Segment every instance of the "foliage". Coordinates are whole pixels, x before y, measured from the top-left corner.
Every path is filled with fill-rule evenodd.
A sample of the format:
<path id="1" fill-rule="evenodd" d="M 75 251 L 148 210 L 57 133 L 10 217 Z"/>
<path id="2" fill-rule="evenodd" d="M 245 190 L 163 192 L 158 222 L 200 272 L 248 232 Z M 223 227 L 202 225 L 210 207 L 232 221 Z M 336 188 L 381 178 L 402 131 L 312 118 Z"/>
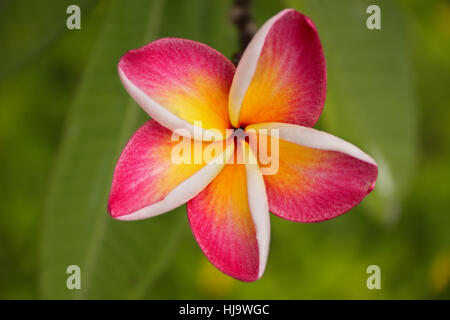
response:
<path id="1" fill-rule="evenodd" d="M 65 30 L 66 7 L 71 1 L 50 1 L 44 6 L 38 1 L 8 1 L 0 3 L 0 40 L 4 43 L 0 58 L 0 298 L 151 298 L 252 298 L 257 299 L 300 298 L 449 298 L 450 260 L 450 191 L 448 187 L 450 150 L 449 104 L 450 62 L 450 5 L 445 1 L 377 1 L 382 11 L 382 30 L 367 30 L 365 8 L 373 1 L 294 0 L 254 1 L 253 14 L 259 25 L 284 7 L 293 7 L 309 15 L 316 24 L 324 46 L 328 69 L 328 97 L 319 126 L 361 147 L 380 162 L 380 178 L 375 191 L 362 204 L 338 219 L 319 224 L 296 224 L 272 217 L 272 244 L 267 271 L 261 280 L 250 284 L 239 282 L 216 271 L 203 256 L 189 229 L 184 207 L 152 219 L 134 222 L 112 221 L 106 212 L 106 202 L 114 166 L 120 151 L 134 130 L 148 118 L 125 92 L 117 76 L 117 61 L 123 53 L 161 37 L 183 37 L 207 43 L 230 57 L 237 50 L 237 34 L 228 20 L 229 1 L 192 0 L 78 1 L 82 11 L 82 30 Z M 82 272 L 82 291 L 66 289 L 66 267 L 71 264 L 80 265 Z M 365 269 L 372 264 L 380 265 L 382 274 L 382 290 L 367 290 Z"/>

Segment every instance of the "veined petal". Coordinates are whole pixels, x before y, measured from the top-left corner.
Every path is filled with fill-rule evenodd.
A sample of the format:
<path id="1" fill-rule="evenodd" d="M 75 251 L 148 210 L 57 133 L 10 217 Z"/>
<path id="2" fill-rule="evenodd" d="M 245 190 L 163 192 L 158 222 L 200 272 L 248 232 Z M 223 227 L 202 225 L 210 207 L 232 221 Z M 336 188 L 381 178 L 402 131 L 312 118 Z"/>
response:
<path id="1" fill-rule="evenodd" d="M 267 21 L 256 34 L 245 51 L 236 70 L 230 92 L 229 109 L 231 123 L 236 127 L 265 122 L 278 122 L 291 123 L 311 127 L 316 123 L 322 111 L 325 100 L 326 90 L 326 69 L 323 51 L 316 28 L 311 20 L 302 14 L 292 9 L 285 9 Z"/>
<path id="2" fill-rule="evenodd" d="M 265 134 L 272 135 L 273 129 L 278 129 L 279 139 L 279 167 L 277 173 L 273 175 L 263 175 L 267 191 L 270 211 L 279 216 L 286 219 L 301 222 L 315 222 L 331 219 L 349 210 L 361 201 L 374 187 L 377 176 L 377 164 L 371 157 L 355 146 L 330 134 L 311 128 L 294 125 L 278 123 L 264 123 L 247 127 L 246 130 L 251 133 L 253 128 L 259 135 L 258 139 L 266 139 Z M 268 150 L 258 150 L 259 161 L 267 162 Z M 268 129 L 263 135 L 261 129 Z"/>
<path id="3" fill-rule="evenodd" d="M 127 91 L 150 116 L 164 126 L 172 130 L 179 129 L 187 129 L 193 137 L 194 126 L 200 126 L 204 130 L 214 129 L 223 132 L 230 127 L 228 112 L 228 95 L 235 69 L 233 64 L 219 52 L 201 43 L 183 39 L 165 38 L 153 42 L 139 49 L 129 51 L 121 59 L 118 67 L 120 77 Z"/>
<path id="4" fill-rule="evenodd" d="M 221 161 L 210 161 L 206 163 L 202 154 L 199 158 L 195 158 L 194 141 L 187 138 L 178 136 L 160 125 L 155 120 L 150 120 L 139 129 L 130 140 L 123 151 L 116 166 L 108 205 L 108 209 L 112 217 L 121 220 L 137 220 L 152 217 L 171 210 L 181 205 L 191 199 L 208 185 L 224 167 L 227 160 L 233 153 L 234 145 L 230 143 L 226 145 L 223 141 L 218 142 L 204 143 L 198 142 L 201 153 L 209 146 L 214 143 L 224 144 L 221 152 L 219 147 L 216 155 L 211 151 L 212 159 Z M 175 148 L 184 142 L 177 138 L 187 139 L 186 150 L 190 150 L 185 162 L 175 161 L 173 151 L 182 152 Z"/>
<path id="5" fill-rule="evenodd" d="M 196 239 L 205 255 L 218 269 L 231 276 L 243 281 L 253 281 L 259 279 L 265 270 L 268 254 L 270 238 L 270 220 L 266 193 L 261 173 L 255 159 L 254 164 L 227 164 L 221 173 L 199 194 L 188 202 L 187 209 L 191 228 Z M 239 142 L 237 152 L 245 152 L 255 158 L 247 144 Z"/>

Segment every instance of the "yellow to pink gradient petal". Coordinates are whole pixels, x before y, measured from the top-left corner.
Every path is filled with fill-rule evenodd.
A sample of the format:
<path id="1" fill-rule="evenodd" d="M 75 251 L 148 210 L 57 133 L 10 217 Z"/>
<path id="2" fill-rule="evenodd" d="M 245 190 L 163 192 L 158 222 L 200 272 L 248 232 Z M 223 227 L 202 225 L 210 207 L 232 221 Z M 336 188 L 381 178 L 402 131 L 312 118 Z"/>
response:
<path id="1" fill-rule="evenodd" d="M 315 27 L 311 20 L 302 14 L 292 9 L 288 9 L 281 12 L 264 24 L 249 44 L 237 68 L 230 92 L 229 109 L 232 124 L 237 127 L 262 122 L 280 122 L 297 124 L 305 126 L 313 126 L 319 118 L 325 101 L 326 87 L 326 71 L 323 50 Z"/>
<path id="2" fill-rule="evenodd" d="M 228 115 L 228 94 L 235 68 L 231 62 L 218 52 L 208 46 L 192 41 L 181 39 L 162 39 L 151 43 L 139 49 L 130 51 L 123 56 L 119 63 L 119 73 L 125 87 L 130 94 L 147 113 L 161 124 L 171 130 L 187 129 L 193 137 L 194 127 L 194 122 L 201 122 L 203 130 L 214 129 L 224 133 L 226 129 L 231 127 Z"/>
<path id="3" fill-rule="evenodd" d="M 122 153 L 115 169 L 108 207 L 112 216 L 122 220 L 134 220 L 154 216 L 175 208 L 184 203 L 205 187 L 220 171 L 224 166 L 226 161 L 217 161 L 217 163 L 206 163 L 204 158 L 194 159 L 195 155 L 193 151 L 189 153 L 189 161 L 177 163 L 173 162 L 173 154 L 180 142 L 172 137 L 172 132 L 151 119 L 139 129 L 130 140 Z M 232 156 L 234 145 L 222 146 L 223 153 L 217 154 L 215 158 L 222 158 L 227 159 Z M 200 145 L 203 152 L 211 143 L 204 142 Z M 194 144 L 190 144 L 190 148 L 194 148 Z"/>
<path id="4" fill-rule="evenodd" d="M 267 258 L 270 235 L 270 222 L 267 201 L 263 181 L 257 165 L 241 164 L 228 164 L 216 178 L 198 195 L 188 202 L 187 209 L 191 228 L 201 248 L 210 261 L 222 271 L 238 279 L 245 281 L 253 281 L 259 278 L 264 271 Z M 235 158 L 240 157 L 239 153 L 251 152 L 246 142 L 238 141 Z"/>

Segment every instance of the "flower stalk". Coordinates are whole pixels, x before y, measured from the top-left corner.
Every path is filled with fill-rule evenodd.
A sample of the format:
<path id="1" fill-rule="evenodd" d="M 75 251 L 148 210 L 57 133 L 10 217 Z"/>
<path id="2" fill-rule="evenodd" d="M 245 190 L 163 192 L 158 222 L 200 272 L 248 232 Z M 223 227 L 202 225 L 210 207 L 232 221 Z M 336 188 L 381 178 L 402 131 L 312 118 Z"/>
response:
<path id="1" fill-rule="evenodd" d="M 232 58 L 232 62 L 237 66 L 243 53 L 256 32 L 258 28 L 257 24 L 253 20 L 251 13 L 251 8 L 252 0 L 235 0 L 229 11 L 229 17 L 232 23 L 237 29 L 239 37 L 239 51 L 233 54 Z"/>

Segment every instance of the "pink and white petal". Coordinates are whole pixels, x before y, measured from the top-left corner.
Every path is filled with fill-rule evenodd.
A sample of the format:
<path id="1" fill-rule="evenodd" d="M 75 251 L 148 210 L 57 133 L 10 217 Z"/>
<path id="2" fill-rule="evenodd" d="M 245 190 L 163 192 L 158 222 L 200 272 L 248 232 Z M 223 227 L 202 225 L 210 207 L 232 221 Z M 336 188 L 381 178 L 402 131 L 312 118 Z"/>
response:
<path id="1" fill-rule="evenodd" d="M 229 111 L 231 123 L 236 127 L 240 127 L 256 123 L 269 122 L 278 122 L 291 123 L 311 127 L 316 123 L 322 111 L 326 94 L 326 68 L 323 50 L 316 28 L 311 20 L 302 14 L 292 9 L 285 9 L 267 21 L 256 34 L 245 51 L 239 63 L 231 86 L 229 100 Z"/>
<path id="2" fill-rule="evenodd" d="M 266 123 L 249 126 L 247 130 L 253 129 L 260 133 L 258 139 L 266 139 L 261 129 L 268 129 L 264 134 L 272 135 L 275 129 L 279 129 L 279 164 L 278 171 L 273 175 L 263 175 L 267 191 L 270 211 L 279 216 L 286 219 L 301 222 L 314 222 L 327 220 L 338 216 L 348 211 L 360 202 L 374 188 L 377 177 L 377 164 L 371 157 L 355 146 L 330 134 L 311 128 L 288 124 L 276 123 Z M 264 154 L 268 154 L 266 150 L 258 150 L 260 162 L 268 162 Z"/>
<path id="3" fill-rule="evenodd" d="M 255 160 L 256 164 L 227 164 L 221 173 L 199 194 L 188 202 L 187 208 L 190 225 L 197 242 L 208 259 L 221 271 L 237 279 L 244 281 L 254 281 L 260 278 L 264 272 L 267 260 L 270 240 L 270 220 L 266 192 L 261 173 Z M 242 144 L 237 147 L 238 152 L 251 152 L 247 145 Z"/>
<path id="4" fill-rule="evenodd" d="M 174 160 L 172 153 L 175 147 L 180 145 L 179 137 L 153 120 L 149 120 L 133 136 L 124 149 L 116 166 L 109 198 L 108 209 L 112 217 L 121 220 L 137 220 L 152 217 L 171 210 L 181 205 L 191 199 L 209 184 L 225 166 L 226 161 L 211 161 L 207 163 L 201 159 L 195 163 L 194 153 L 190 152 L 190 159 L 186 158 L 186 163 Z M 234 144 L 228 144 L 217 155 L 214 160 L 224 157 L 227 159 L 233 154 Z M 209 143 L 201 143 L 200 150 L 205 150 Z"/>
<path id="5" fill-rule="evenodd" d="M 235 69 L 234 65 L 220 53 L 206 45 L 194 41 L 171 38 L 165 38 L 153 42 L 139 49 L 129 51 L 121 58 L 118 67 L 120 77 L 127 91 L 150 116 L 164 126 L 172 130 L 181 129 L 187 129 L 193 137 L 194 127 L 201 128 L 200 131 L 214 129 L 223 132 L 230 127 L 228 112 L 228 95 Z"/>

